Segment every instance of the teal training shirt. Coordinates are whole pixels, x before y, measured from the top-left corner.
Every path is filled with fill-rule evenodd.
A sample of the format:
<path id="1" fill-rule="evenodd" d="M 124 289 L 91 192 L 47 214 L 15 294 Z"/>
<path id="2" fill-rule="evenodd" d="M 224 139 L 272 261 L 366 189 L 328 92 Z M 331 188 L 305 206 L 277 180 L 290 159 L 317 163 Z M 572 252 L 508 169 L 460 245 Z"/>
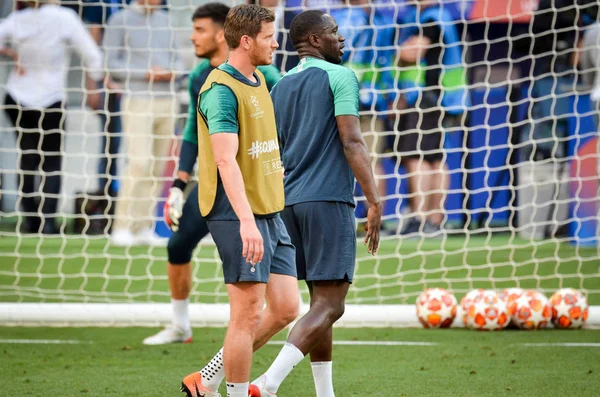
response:
<path id="1" fill-rule="evenodd" d="M 285 170 L 284 184 L 286 197 L 286 206 L 304 202 L 317 201 L 330 201 L 343 202 L 354 205 L 354 176 L 345 156 L 336 120 L 336 116 L 349 115 L 358 117 L 359 89 L 357 78 L 351 69 L 314 58 L 304 58 L 298 65 L 287 73 L 272 89 L 271 94 L 274 105 L 283 165 Z"/>

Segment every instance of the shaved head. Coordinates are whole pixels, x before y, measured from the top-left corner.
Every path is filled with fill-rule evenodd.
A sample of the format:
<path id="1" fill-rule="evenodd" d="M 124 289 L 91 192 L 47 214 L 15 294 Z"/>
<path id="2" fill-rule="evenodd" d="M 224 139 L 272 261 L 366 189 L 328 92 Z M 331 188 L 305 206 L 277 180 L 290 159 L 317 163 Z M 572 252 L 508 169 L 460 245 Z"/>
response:
<path id="1" fill-rule="evenodd" d="M 290 39 L 295 48 L 301 43 L 307 42 L 309 35 L 322 32 L 326 28 L 328 20 L 325 16 L 329 16 L 325 12 L 318 10 L 310 10 L 298 14 L 292 21 L 290 27 Z"/>

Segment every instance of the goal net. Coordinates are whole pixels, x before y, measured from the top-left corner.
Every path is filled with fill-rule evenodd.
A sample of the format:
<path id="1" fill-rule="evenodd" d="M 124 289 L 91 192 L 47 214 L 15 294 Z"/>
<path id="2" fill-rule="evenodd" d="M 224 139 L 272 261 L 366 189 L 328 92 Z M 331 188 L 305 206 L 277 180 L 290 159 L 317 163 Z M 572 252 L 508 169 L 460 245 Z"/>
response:
<path id="1" fill-rule="evenodd" d="M 355 71 L 360 83 L 361 127 L 372 158 L 384 210 L 381 248 L 376 256 L 368 255 L 360 237 L 366 220 L 366 202 L 358 186 L 356 195 L 358 240 L 355 278 L 347 298 L 348 309 L 340 324 L 350 326 L 391 326 L 415 324 L 414 304 L 417 294 L 430 287 L 445 287 L 459 298 L 473 288 L 501 289 L 516 287 L 539 290 L 549 297 L 556 289 L 570 287 L 583 291 L 591 305 L 600 305 L 600 252 L 598 248 L 598 138 L 597 101 L 600 97 L 600 37 L 596 2 L 586 0 L 555 2 L 531 0 L 443 0 L 431 9 L 424 0 L 418 10 L 408 1 L 264 0 L 263 5 L 275 8 L 279 45 L 274 63 L 284 73 L 299 61 L 287 35 L 292 16 L 308 8 L 324 9 L 334 16 L 346 41 L 344 64 Z M 69 63 L 62 111 L 65 115 L 59 152 L 48 152 L 39 139 L 27 148 L 22 145 L 28 134 L 35 134 L 41 124 L 16 129 L 9 111 L 18 114 L 17 124 L 32 110 L 23 102 L 12 103 L 15 75 L 29 71 L 7 50 L 0 58 L 0 301 L 0 324 L 112 324 L 143 325 L 170 322 L 166 247 L 140 245 L 117 247 L 109 234 L 119 215 L 114 209 L 129 199 L 121 188 L 133 132 L 141 125 L 125 121 L 137 110 L 125 103 L 137 94 L 133 66 L 125 62 L 114 87 L 92 109 L 89 98 L 104 88 L 87 84 L 89 66 L 75 54 Z M 190 99 L 186 89 L 189 71 L 199 62 L 189 41 L 192 13 L 204 0 L 168 0 L 164 6 L 169 21 L 161 34 L 171 35 L 167 48 L 149 43 L 149 57 L 165 55 L 182 63 L 183 76 L 162 92 L 146 88 L 150 102 L 165 97 L 174 99 L 168 133 L 163 136 L 159 172 L 142 176 L 157 194 L 144 197 L 153 210 L 148 220 L 157 236 L 171 235 L 162 218 L 162 206 L 177 170 L 178 155 Z M 217 251 L 209 236 L 200 243 L 193 256 L 192 321 L 199 325 L 222 325 L 228 321 L 227 295 Z M 99 41 L 120 5 L 112 2 L 61 1 L 76 13 Z M 10 38 L 6 22 L 16 10 L 12 1 L 0 5 L 0 49 L 19 51 L 25 37 Z M 55 218 L 59 233 L 43 233 L 43 226 L 48 218 Z M 62 164 L 56 171 L 45 168 L 51 156 L 61 156 Z M 136 49 L 124 44 L 119 49 L 130 60 Z M 593 306 L 589 322 L 600 323 L 600 312 Z M 52 192 L 47 186 L 61 179 L 60 191 Z M 59 200 L 55 212 L 48 214 L 51 199 Z M 38 160 L 24 168 L 24 155 Z M 301 283 L 303 301 L 308 303 L 308 291 Z M 44 221 L 33 228 L 28 222 L 36 218 Z M 33 82 L 30 91 L 47 89 Z M 35 108 L 44 116 L 50 107 Z M 141 109 L 149 118 L 153 110 Z M 112 72 L 104 61 L 104 73 Z"/>

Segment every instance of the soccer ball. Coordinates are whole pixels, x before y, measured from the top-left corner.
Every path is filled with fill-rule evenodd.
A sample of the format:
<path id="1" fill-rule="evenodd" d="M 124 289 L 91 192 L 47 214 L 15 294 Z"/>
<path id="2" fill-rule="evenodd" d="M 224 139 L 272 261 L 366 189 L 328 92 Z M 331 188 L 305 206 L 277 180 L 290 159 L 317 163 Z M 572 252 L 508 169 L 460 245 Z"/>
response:
<path id="1" fill-rule="evenodd" d="M 499 295 L 501 299 L 506 302 L 508 311 L 511 317 L 514 312 L 514 302 L 524 294 L 525 294 L 525 290 L 520 288 L 507 288 Z M 511 319 L 509 326 L 517 327 L 516 323 Z"/>
<path id="2" fill-rule="evenodd" d="M 460 304 L 462 313 L 462 317 L 464 325 L 467 326 L 467 312 L 468 308 L 473 301 L 480 296 L 486 291 L 480 288 L 481 289 L 474 289 L 468 292 L 461 300 Z"/>
<path id="3" fill-rule="evenodd" d="M 417 298 L 416 305 L 417 316 L 422 325 L 426 328 L 446 328 L 451 325 L 456 315 L 457 303 L 456 299 L 453 294 L 441 288 L 431 288 L 421 293 Z"/>
<path id="4" fill-rule="evenodd" d="M 512 300 L 510 304 L 508 304 L 508 310 L 511 316 L 513 323 L 520 328 L 529 330 L 542 328 L 546 327 L 552 317 L 552 311 L 548 299 L 541 292 L 531 290 L 526 292 L 516 299 Z"/>
<path id="5" fill-rule="evenodd" d="M 552 295 L 550 302 L 552 313 L 552 321 L 557 328 L 569 329 L 580 328 L 585 324 L 588 316 L 588 305 L 587 298 L 580 292 L 571 288 L 565 288 L 559 290 Z"/>
<path id="6" fill-rule="evenodd" d="M 503 299 L 507 304 L 507 308 L 508 306 L 510 310 L 510 304 L 514 301 L 519 298 L 524 294 L 525 294 L 525 290 L 521 288 L 509 288 L 507 289 L 506 289 L 499 295 L 501 299 Z"/>
<path id="7" fill-rule="evenodd" d="M 505 302 L 499 297 L 495 291 L 487 290 L 478 296 L 468 305 L 466 313 L 466 327 L 477 330 L 500 330 L 506 327 L 510 321 L 510 317 Z"/>

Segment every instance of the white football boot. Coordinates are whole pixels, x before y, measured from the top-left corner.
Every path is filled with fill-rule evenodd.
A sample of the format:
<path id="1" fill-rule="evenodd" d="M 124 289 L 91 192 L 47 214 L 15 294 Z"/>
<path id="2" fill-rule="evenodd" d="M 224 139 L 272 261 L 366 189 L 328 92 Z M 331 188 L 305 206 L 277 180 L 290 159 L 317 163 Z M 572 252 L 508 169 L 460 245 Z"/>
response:
<path id="1" fill-rule="evenodd" d="M 183 329 L 173 325 L 171 325 L 156 334 L 147 338 L 143 340 L 143 344 L 148 345 L 159 345 L 175 343 L 192 343 L 192 333 L 191 329 Z"/>
<path id="2" fill-rule="evenodd" d="M 251 397 L 277 397 L 276 394 L 270 392 L 265 389 L 266 379 L 264 374 L 257 379 L 249 385 L 248 396 Z"/>

